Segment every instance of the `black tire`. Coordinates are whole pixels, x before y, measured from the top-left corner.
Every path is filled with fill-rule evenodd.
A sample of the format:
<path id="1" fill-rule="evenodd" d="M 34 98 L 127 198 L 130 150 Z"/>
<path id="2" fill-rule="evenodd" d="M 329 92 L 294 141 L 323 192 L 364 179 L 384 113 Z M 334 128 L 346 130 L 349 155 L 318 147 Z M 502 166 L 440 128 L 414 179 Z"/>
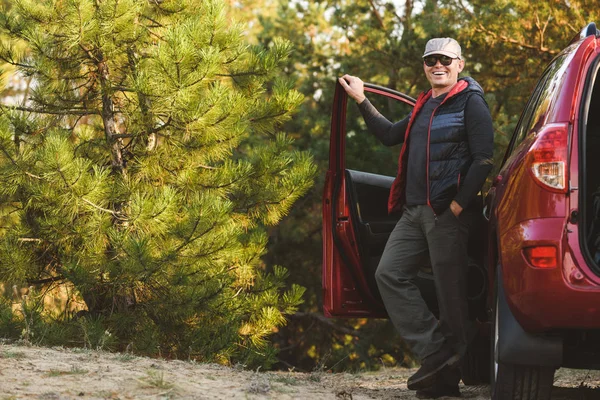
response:
<path id="1" fill-rule="evenodd" d="M 490 390 L 492 400 L 548 400 L 551 398 L 555 369 L 554 367 L 521 365 L 499 362 L 497 356 L 497 344 L 498 338 L 502 333 L 498 331 L 497 326 L 498 292 L 498 284 L 499 274 L 497 274 L 494 291 L 493 315 L 491 326 L 490 349 Z"/>
<path id="2" fill-rule="evenodd" d="M 470 386 L 485 384 L 490 384 L 490 371 L 489 367 L 490 361 L 489 342 L 489 338 L 481 335 L 477 335 L 469 346 L 461 364 L 461 379 L 465 385 Z"/>
<path id="3" fill-rule="evenodd" d="M 492 400 L 550 400 L 555 369 L 552 367 L 530 366 L 500 363 L 499 366 L 495 384 L 491 386 L 493 387 Z"/>

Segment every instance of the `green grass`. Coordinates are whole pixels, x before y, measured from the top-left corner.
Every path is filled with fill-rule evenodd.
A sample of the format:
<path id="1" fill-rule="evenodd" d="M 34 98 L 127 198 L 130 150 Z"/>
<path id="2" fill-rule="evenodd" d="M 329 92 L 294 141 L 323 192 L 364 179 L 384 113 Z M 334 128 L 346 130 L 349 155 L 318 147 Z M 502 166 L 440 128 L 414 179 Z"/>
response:
<path id="1" fill-rule="evenodd" d="M 0 359 L 4 358 L 5 359 L 13 359 L 20 360 L 26 358 L 25 353 L 16 351 L 2 351 L 4 352 L 0 352 Z"/>
<path id="2" fill-rule="evenodd" d="M 85 374 L 89 372 L 86 370 L 73 365 L 70 370 L 67 371 L 54 369 L 50 369 L 47 374 L 48 377 L 55 377 L 67 375 L 76 375 Z"/>
<path id="3" fill-rule="evenodd" d="M 133 360 L 137 358 L 138 357 L 134 355 L 129 353 L 122 353 L 124 354 L 120 354 L 115 357 L 115 360 L 122 362 L 128 362 Z"/>
<path id="4" fill-rule="evenodd" d="M 308 375 L 307 379 L 308 381 L 317 383 L 321 382 L 321 380 L 323 373 L 321 372 L 312 372 Z"/>
<path id="5" fill-rule="evenodd" d="M 71 352 L 77 354 L 91 354 L 92 352 L 92 350 L 88 348 L 75 347 L 70 349 Z"/>
<path id="6" fill-rule="evenodd" d="M 147 371 L 147 376 L 141 379 L 144 383 L 152 387 L 163 389 L 171 389 L 174 385 L 171 383 L 166 381 L 164 376 L 164 372 L 160 371 L 155 371 L 149 370 L 151 371 Z"/>
<path id="7" fill-rule="evenodd" d="M 286 385 L 296 385 L 300 384 L 300 383 L 296 377 L 288 375 L 276 375 L 272 378 L 274 382 L 282 383 Z"/>

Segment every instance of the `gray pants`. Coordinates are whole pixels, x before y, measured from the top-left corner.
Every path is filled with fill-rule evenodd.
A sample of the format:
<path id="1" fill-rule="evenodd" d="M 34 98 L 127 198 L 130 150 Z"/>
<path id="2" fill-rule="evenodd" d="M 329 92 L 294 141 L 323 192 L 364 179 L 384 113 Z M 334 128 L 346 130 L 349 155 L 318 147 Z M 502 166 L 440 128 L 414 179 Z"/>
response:
<path id="1" fill-rule="evenodd" d="M 440 349 L 446 340 L 460 355 L 464 354 L 473 328 L 468 316 L 466 282 L 468 262 L 467 246 L 468 240 L 469 216 L 464 212 L 457 218 L 449 209 L 436 217 L 429 205 L 407 206 L 401 218 L 390 235 L 375 275 L 377 284 L 389 316 L 396 329 L 411 348 L 414 354 L 422 360 Z M 430 258 L 440 312 L 439 322 L 427 307 L 414 281 L 420 268 L 428 263 Z"/>

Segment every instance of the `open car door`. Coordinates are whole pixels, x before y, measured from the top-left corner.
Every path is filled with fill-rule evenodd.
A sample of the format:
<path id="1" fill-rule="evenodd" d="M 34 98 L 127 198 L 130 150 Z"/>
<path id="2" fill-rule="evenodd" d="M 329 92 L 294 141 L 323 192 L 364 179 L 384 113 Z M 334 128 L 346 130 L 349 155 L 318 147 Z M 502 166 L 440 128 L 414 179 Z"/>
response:
<path id="1" fill-rule="evenodd" d="M 390 188 L 395 176 L 400 145 L 393 148 L 385 147 L 368 131 L 358 108 L 353 101 L 348 102 L 347 93 L 337 81 L 332 112 L 329 158 L 329 166 L 326 176 L 323 200 L 323 304 L 324 314 L 329 317 L 383 317 L 387 316 L 376 285 L 374 275 L 386 242 L 400 216 L 388 216 L 387 205 Z M 373 105 L 392 122 L 402 119 L 411 111 L 415 103 L 414 99 L 396 91 L 365 83 L 365 93 Z"/>

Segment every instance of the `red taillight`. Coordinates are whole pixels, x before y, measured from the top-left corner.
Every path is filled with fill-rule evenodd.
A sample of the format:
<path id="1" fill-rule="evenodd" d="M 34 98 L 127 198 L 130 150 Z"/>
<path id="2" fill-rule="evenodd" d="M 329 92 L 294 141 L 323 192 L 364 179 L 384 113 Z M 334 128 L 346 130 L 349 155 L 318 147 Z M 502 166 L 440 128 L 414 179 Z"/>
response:
<path id="1" fill-rule="evenodd" d="M 567 158 L 568 136 L 568 124 L 564 123 L 558 123 L 545 125 L 537 135 L 535 141 L 531 147 L 529 152 L 531 165 L 530 169 L 536 181 L 544 187 L 555 191 L 566 192 L 567 186 Z"/>
<path id="2" fill-rule="evenodd" d="M 528 247 L 523 249 L 523 252 L 527 261 L 533 266 L 539 268 L 553 268 L 557 266 L 557 251 L 556 247 L 552 246 L 537 246 L 533 247 Z"/>

